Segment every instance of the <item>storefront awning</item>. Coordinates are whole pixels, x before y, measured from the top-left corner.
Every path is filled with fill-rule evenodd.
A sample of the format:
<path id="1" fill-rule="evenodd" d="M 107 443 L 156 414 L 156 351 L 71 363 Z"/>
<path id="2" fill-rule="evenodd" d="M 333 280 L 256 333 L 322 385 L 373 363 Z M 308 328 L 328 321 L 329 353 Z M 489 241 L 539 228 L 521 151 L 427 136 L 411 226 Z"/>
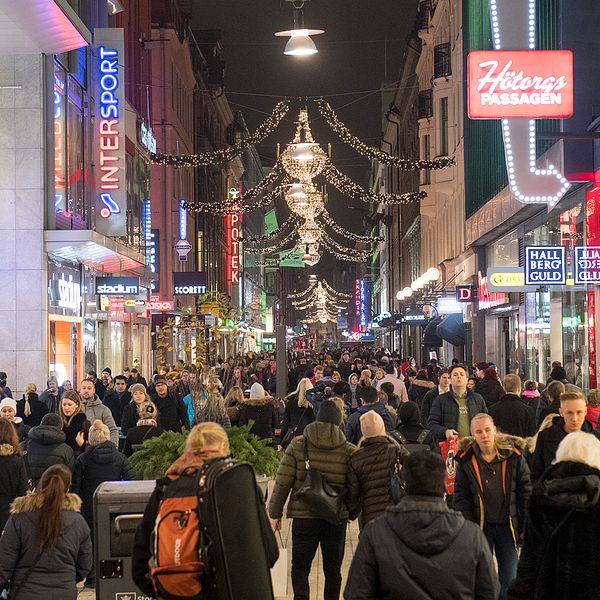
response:
<path id="1" fill-rule="evenodd" d="M 51 258 L 84 264 L 89 267 L 102 272 L 113 273 L 129 270 L 133 270 L 145 267 L 145 259 L 144 255 L 130 248 L 113 238 L 107 237 L 90 230 L 57 230 L 45 232 L 45 250 Z"/>
<path id="2" fill-rule="evenodd" d="M 65 0 L 0 0 L 0 54 L 57 54 L 82 47 L 91 43 L 91 34 L 81 20 Z"/>

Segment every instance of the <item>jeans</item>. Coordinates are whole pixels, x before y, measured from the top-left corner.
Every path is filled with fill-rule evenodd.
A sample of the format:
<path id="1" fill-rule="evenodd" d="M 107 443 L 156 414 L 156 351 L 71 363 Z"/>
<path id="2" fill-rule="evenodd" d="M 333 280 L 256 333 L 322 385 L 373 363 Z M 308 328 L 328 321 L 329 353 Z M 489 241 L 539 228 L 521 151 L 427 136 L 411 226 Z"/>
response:
<path id="1" fill-rule="evenodd" d="M 292 559 L 291 576 L 294 593 L 294 600 L 310 600 L 309 576 L 313 559 L 320 543 L 323 562 L 323 569 L 325 577 L 324 600 L 339 600 L 342 579 L 341 568 L 345 548 L 346 524 L 334 525 L 324 520 L 318 519 L 306 518 L 304 519 L 294 519 L 292 526 Z"/>
<path id="2" fill-rule="evenodd" d="M 501 589 L 499 600 L 506 600 L 508 588 L 513 579 L 515 579 L 517 572 L 518 555 L 509 523 L 501 525 L 495 524 L 485 524 L 484 528 L 484 532 L 491 550 L 495 553 L 498 566 L 498 572 Z"/>

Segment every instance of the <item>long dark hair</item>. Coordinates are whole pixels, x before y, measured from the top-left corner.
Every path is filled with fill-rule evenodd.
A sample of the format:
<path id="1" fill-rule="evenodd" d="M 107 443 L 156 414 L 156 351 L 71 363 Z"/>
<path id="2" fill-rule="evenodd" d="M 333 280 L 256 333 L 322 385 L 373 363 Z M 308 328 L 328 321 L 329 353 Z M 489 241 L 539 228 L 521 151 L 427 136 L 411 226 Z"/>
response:
<path id="1" fill-rule="evenodd" d="M 44 501 L 41 508 L 38 523 L 38 538 L 41 547 L 48 546 L 55 546 L 61 534 L 63 525 L 62 514 L 64 500 L 71 484 L 71 471 L 64 464 L 56 464 L 48 468 L 43 474 L 37 486 L 37 492 L 44 494 Z"/>
<path id="2" fill-rule="evenodd" d="M 3 418 L 0 418 L 0 444 L 6 444 L 12 446 L 14 451 L 14 455 L 21 455 L 22 453 L 21 448 L 19 443 L 19 439 L 15 428 L 13 424 L 9 421 Z"/>

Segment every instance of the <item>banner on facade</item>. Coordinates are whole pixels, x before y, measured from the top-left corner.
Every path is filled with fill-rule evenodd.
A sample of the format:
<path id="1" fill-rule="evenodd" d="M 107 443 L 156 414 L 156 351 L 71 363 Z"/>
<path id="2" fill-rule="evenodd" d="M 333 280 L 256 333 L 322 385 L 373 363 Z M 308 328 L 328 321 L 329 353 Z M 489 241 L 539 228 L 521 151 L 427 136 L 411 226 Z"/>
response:
<path id="1" fill-rule="evenodd" d="M 566 285 L 566 248 L 563 246 L 525 246 L 525 284 L 534 286 L 547 285 Z"/>
<path id="2" fill-rule="evenodd" d="M 138 295 L 140 291 L 140 281 L 139 277 L 96 277 L 95 282 L 95 291 L 96 295 Z"/>
<path id="3" fill-rule="evenodd" d="M 96 194 L 96 231 L 107 236 L 119 236 L 126 235 L 126 214 L 127 204 L 125 144 L 124 47 L 124 32 L 122 28 L 95 28 L 94 33 L 94 44 L 92 54 L 92 79 L 94 83 L 95 113 L 94 141 Z"/>
<path id="4" fill-rule="evenodd" d="M 578 246 L 574 248 L 575 255 L 574 258 L 574 277 L 576 285 L 595 284 L 600 284 L 600 246 Z"/>
<path id="5" fill-rule="evenodd" d="M 495 292 L 527 292 L 536 290 L 536 286 L 525 286 L 525 272 L 523 267 L 499 267 L 497 268 L 489 268 L 487 271 L 487 286 L 490 291 Z"/>
<path id="6" fill-rule="evenodd" d="M 198 295 L 205 294 L 207 282 L 206 272 L 175 272 L 173 276 L 174 295 Z"/>

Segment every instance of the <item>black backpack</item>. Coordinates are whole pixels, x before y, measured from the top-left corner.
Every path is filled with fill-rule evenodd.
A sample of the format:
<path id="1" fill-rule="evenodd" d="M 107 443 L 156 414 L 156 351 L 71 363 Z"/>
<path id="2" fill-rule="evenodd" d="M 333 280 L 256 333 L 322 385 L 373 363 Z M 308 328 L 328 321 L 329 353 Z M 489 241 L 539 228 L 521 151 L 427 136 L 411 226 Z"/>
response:
<path id="1" fill-rule="evenodd" d="M 410 443 L 407 439 L 401 432 L 395 430 L 388 432 L 388 435 L 408 450 L 409 453 L 430 450 L 430 445 L 426 441 L 431 430 L 424 429 L 419 435 L 416 441 Z"/>

